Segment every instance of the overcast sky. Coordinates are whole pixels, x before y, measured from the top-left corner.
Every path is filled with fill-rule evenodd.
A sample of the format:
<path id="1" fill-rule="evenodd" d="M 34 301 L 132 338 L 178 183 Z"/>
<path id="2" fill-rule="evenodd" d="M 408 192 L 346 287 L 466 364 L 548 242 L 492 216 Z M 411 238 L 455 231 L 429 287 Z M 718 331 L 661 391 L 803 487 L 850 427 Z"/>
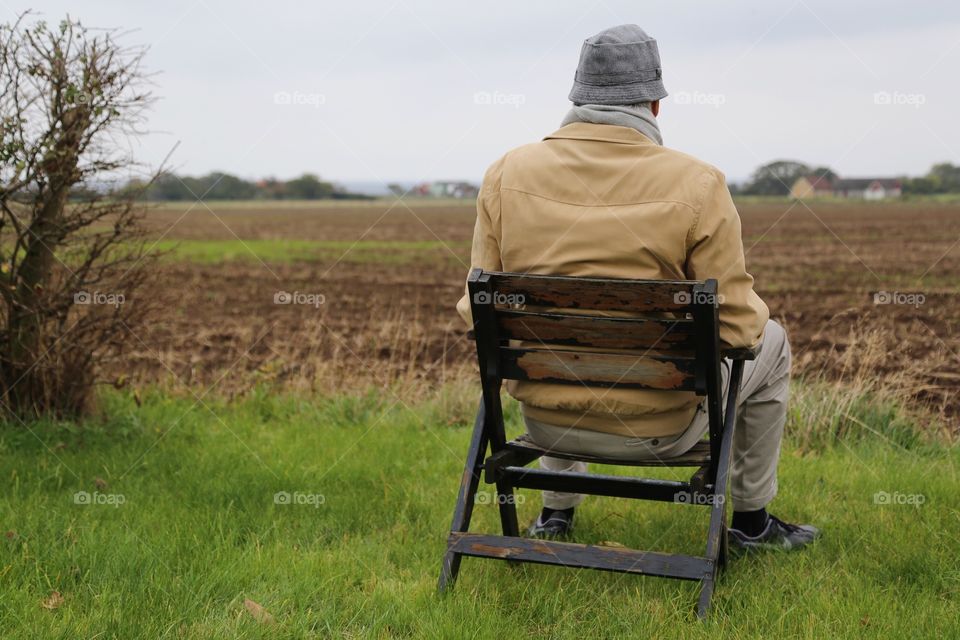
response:
<path id="1" fill-rule="evenodd" d="M 758 2 L 689 0 L 655 2 L 630 0 L 453 2 L 449 0 L 319 1 L 166 0 L 150 1 L 46 0 L 40 5 L 0 0 L 8 20 L 31 5 L 51 22 L 68 13 L 90 26 L 134 29 L 124 41 L 150 45 L 145 65 L 155 72 L 157 102 L 149 122 L 154 133 L 140 143 L 138 155 L 156 164 L 179 142 L 171 163 L 181 173 L 198 174 L 217 169 L 249 177 L 273 175 L 283 178 L 309 171 L 336 181 L 424 180 L 448 178 L 480 179 L 486 166 L 511 147 L 534 141 L 555 130 L 569 104 L 567 99 L 582 40 L 606 27 L 632 21 L 659 40 L 667 91 L 660 118 L 666 145 L 696 155 L 718 166 L 731 180 L 747 177 L 758 164 L 781 157 L 830 166 L 844 176 L 921 174 L 937 161 L 960 163 L 960 128 L 956 114 L 960 96 L 960 2 L 803 0 Z"/>

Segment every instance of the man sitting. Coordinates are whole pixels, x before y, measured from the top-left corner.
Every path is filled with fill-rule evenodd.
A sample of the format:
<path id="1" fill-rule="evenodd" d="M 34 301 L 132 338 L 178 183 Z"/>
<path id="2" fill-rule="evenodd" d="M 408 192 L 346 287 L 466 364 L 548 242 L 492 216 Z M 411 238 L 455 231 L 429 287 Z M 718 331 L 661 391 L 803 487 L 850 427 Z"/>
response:
<path id="1" fill-rule="evenodd" d="M 761 346 L 758 357 L 745 365 L 734 434 L 731 486 L 734 513 L 728 537 L 732 546 L 793 548 L 808 544 L 820 534 L 814 526 L 787 524 L 765 510 L 778 491 L 776 474 L 789 392 L 790 348 L 783 327 L 769 319 L 769 309 L 753 290 L 753 277 L 746 272 L 739 216 L 719 169 L 663 145 L 657 119 L 665 93 L 657 43 L 636 25 L 620 25 L 585 40 L 569 99 L 574 103 L 558 130 L 540 141 L 511 150 L 487 170 L 478 199 L 472 254 L 472 268 L 549 275 L 643 279 L 717 279 L 721 343 L 729 348 Z M 624 460 L 673 457 L 688 451 L 709 430 L 706 410 L 693 393 L 596 388 L 525 381 L 508 381 L 507 391 L 519 401 L 529 436 L 544 449 Z M 545 491 L 542 511 L 529 530 L 533 537 L 559 537 L 571 534 L 575 508 L 582 500 L 582 495 Z M 585 463 L 543 456 L 541 466 L 554 471 L 586 471 Z M 472 325 L 467 296 L 458 303 L 458 312 Z M 729 374 L 729 361 L 722 366 L 724 391 Z"/>

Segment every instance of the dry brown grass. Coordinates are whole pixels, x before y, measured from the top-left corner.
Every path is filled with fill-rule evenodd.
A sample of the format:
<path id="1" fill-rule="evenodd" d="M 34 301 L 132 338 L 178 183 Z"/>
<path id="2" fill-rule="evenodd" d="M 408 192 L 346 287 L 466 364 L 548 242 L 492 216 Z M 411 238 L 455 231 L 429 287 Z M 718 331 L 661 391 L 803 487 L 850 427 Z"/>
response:
<path id="1" fill-rule="evenodd" d="M 797 439 L 800 450 L 820 449 L 829 441 L 846 441 L 869 434 L 903 445 L 914 442 L 913 435 L 921 435 L 921 440 L 935 442 L 954 442 L 960 433 L 952 424 L 950 415 L 952 398 L 949 386 L 929 382 L 950 356 L 942 353 L 938 357 L 912 361 L 908 366 L 890 368 L 890 340 L 886 332 L 859 320 L 850 329 L 841 347 L 834 347 L 814 366 L 798 376 L 796 370 L 791 403 L 790 434 Z"/>

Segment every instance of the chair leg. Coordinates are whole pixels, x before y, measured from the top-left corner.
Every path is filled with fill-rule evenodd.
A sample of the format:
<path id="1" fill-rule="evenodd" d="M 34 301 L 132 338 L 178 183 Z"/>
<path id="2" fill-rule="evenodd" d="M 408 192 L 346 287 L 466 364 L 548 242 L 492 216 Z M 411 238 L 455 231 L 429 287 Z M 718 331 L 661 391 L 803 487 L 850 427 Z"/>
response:
<path id="1" fill-rule="evenodd" d="M 465 467 L 451 525 L 451 532 L 466 532 L 469 528 L 488 444 L 488 439 L 484 429 L 484 406 L 481 400 Z M 442 593 L 451 588 L 457 577 L 462 559 L 462 554 L 450 551 L 448 547 L 444 555 L 437 590 Z"/>
<path id="2" fill-rule="evenodd" d="M 514 488 L 510 485 L 506 483 L 497 483 L 497 496 L 503 535 L 508 536 L 516 537 L 520 535 L 515 500 Z"/>
<path id="3" fill-rule="evenodd" d="M 710 521 L 708 531 L 707 558 L 714 561 L 713 568 L 708 576 L 701 581 L 701 589 L 696 610 L 697 618 L 701 620 L 706 619 L 710 611 L 711 601 L 716 581 L 726 564 L 728 552 L 727 547 L 726 506 L 726 496 L 725 485 L 714 489 Z M 727 471 L 725 461 L 721 461 L 721 472 L 717 475 L 725 481 Z"/>
<path id="4" fill-rule="evenodd" d="M 448 551 L 444 555 L 442 563 L 441 573 L 438 583 L 438 592 L 443 593 L 447 592 L 453 585 L 458 575 L 462 558 L 461 554 Z"/>
<path id="5" fill-rule="evenodd" d="M 706 557 L 713 562 L 712 570 L 703 580 L 697 608 L 697 616 L 702 619 L 707 615 L 716 579 L 727 561 L 726 493 L 732 454 L 733 431 L 736 418 L 736 401 L 742 374 L 743 361 L 736 361 L 731 372 L 730 387 L 725 411 L 719 451 L 716 461 L 716 470 L 712 492 L 712 500 L 706 551 Z"/>
<path id="6" fill-rule="evenodd" d="M 727 566 L 729 555 L 729 547 L 727 527 L 723 526 L 721 529 L 720 546 L 718 557 L 718 568 L 723 569 Z"/>
<path id="7" fill-rule="evenodd" d="M 704 620 L 709 615 L 712 596 L 716 580 L 724 569 L 727 563 L 728 557 L 728 544 L 726 526 L 722 525 L 720 529 L 719 545 L 717 551 L 717 558 L 710 576 L 703 579 L 701 585 L 701 589 L 696 611 L 697 619 Z"/>
<path id="8" fill-rule="evenodd" d="M 454 521 L 450 531 L 464 532 L 468 531 L 478 488 L 480 475 L 483 467 L 465 470 L 465 475 L 455 509 Z M 444 592 L 450 588 L 456 580 L 462 559 L 462 554 L 447 550 L 444 554 L 438 586 L 438 591 Z"/>
<path id="9" fill-rule="evenodd" d="M 724 492 L 720 491 L 713 494 L 715 503 L 711 506 L 711 514 L 708 532 L 708 539 L 706 557 L 713 562 L 713 567 L 709 574 L 701 581 L 701 590 L 696 611 L 698 618 L 702 619 L 706 617 L 708 613 L 716 579 L 726 561 L 726 536 Z"/>
<path id="10" fill-rule="evenodd" d="M 706 618 L 710 609 L 710 605 L 715 583 L 715 576 L 716 568 L 711 576 L 704 578 L 701 582 L 701 588 L 696 611 L 697 618 L 702 620 Z"/>

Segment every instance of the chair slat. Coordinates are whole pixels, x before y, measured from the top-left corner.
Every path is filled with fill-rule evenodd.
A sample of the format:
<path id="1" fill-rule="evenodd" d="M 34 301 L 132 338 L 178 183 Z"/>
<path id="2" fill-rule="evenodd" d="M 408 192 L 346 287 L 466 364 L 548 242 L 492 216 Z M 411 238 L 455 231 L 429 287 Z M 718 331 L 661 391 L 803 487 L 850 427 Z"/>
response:
<path id="1" fill-rule="evenodd" d="M 654 458 L 643 460 L 618 460 L 584 454 L 576 454 L 545 449 L 535 444 L 527 434 L 523 434 L 506 445 L 508 449 L 532 455 L 542 455 L 597 464 L 644 467 L 700 467 L 710 463 L 710 446 L 709 441 L 699 441 L 683 454 L 669 458 Z"/>
<path id="2" fill-rule="evenodd" d="M 616 547 L 597 546 L 563 542 L 456 532 L 451 532 L 448 541 L 448 548 L 464 555 L 564 566 L 570 566 L 628 573 L 660 576 L 691 580 L 700 580 L 705 576 L 712 575 L 713 561 L 703 557 L 633 550 Z"/>
<path id="3" fill-rule="evenodd" d="M 591 386 L 693 391 L 695 381 L 694 360 L 661 356 L 647 356 L 547 349 L 534 349 L 501 347 L 501 376 L 507 379 L 582 384 Z"/>
<path id="4" fill-rule="evenodd" d="M 510 310 L 499 310 L 497 314 L 500 338 L 526 341 L 599 348 L 624 349 L 654 349 L 662 353 L 668 352 L 691 357 L 695 351 L 693 322 L 685 319 L 650 319 L 614 318 L 556 313 L 546 313 Z"/>
<path id="5" fill-rule="evenodd" d="M 687 312 L 691 310 L 696 281 L 655 281 L 546 276 L 527 274 L 507 274 L 496 272 L 486 272 L 490 276 L 493 290 L 499 300 L 507 300 L 528 305 L 569 309 L 587 309 L 607 311 L 654 312 L 674 311 Z"/>

